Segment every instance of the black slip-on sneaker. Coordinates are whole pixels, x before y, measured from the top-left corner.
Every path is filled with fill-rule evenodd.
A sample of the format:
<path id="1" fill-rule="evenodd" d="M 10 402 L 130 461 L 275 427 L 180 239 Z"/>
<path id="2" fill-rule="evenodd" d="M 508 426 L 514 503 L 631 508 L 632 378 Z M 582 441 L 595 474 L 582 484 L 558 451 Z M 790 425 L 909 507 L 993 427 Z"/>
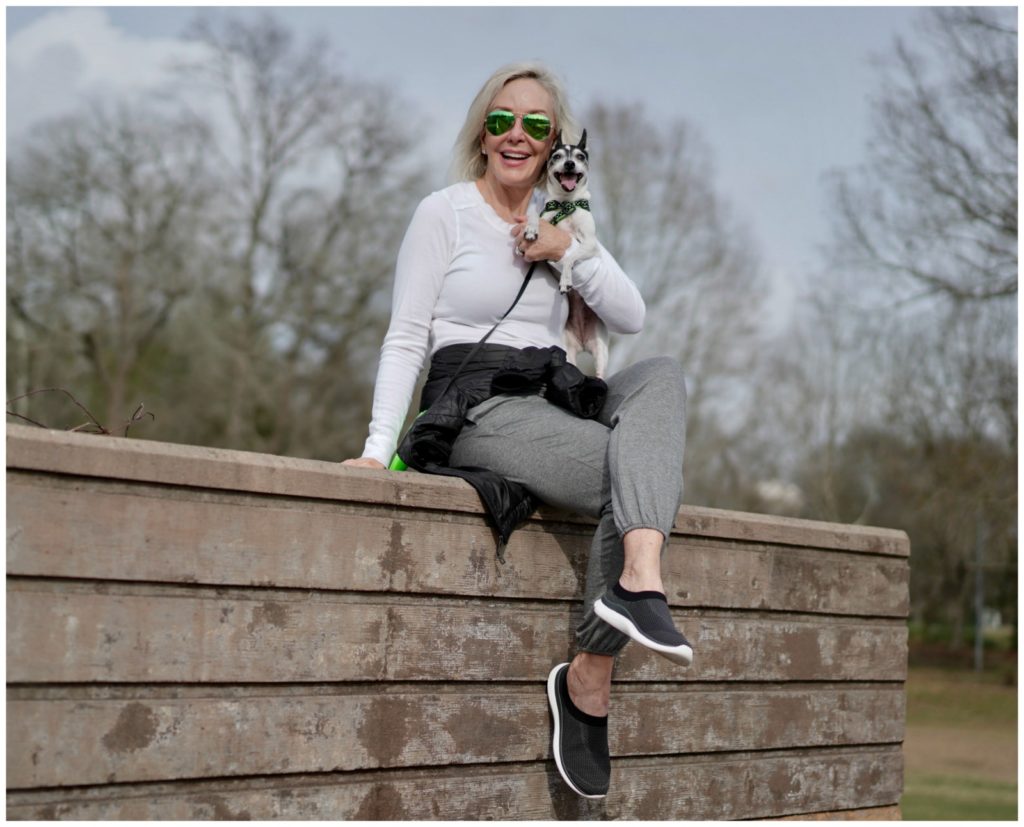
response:
<path id="1" fill-rule="evenodd" d="M 569 663 L 556 665 L 550 672 L 547 685 L 548 696 L 554 722 L 552 747 L 556 765 L 561 776 L 573 791 L 586 798 L 604 798 L 608 792 L 610 776 L 610 761 L 607 732 L 607 717 L 592 716 L 578 709 L 569 696 L 566 683 Z"/>
<path id="2" fill-rule="evenodd" d="M 693 653 L 691 645 L 675 626 L 670 613 L 665 595 L 655 591 L 629 592 L 616 584 L 594 603 L 594 611 L 604 621 L 629 637 L 680 665 L 688 666 L 692 663 Z"/>

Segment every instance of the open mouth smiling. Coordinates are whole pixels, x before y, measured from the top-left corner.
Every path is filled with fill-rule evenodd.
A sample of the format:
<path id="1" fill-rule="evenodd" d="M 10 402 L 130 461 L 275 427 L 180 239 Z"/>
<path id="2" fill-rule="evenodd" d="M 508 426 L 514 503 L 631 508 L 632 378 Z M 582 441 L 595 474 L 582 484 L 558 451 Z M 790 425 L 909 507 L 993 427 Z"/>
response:
<path id="1" fill-rule="evenodd" d="M 583 177 L 582 173 L 570 173 L 562 172 L 553 174 L 563 189 L 567 192 L 573 191 Z"/>

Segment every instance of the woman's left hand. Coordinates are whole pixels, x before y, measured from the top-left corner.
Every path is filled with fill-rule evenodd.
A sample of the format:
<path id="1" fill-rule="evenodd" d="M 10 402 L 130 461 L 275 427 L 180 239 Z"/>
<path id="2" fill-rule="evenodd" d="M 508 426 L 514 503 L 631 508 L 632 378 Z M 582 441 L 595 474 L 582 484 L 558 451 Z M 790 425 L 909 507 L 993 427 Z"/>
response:
<path id="1" fill-rule="evenodd" d="M 515 224 L 511 233 L 515 237 L 517 249 L 522 251 L 523 258 L 529 262 L 546 260 L 551 261 L 558 261 L 564 256 L 572 241 L 572 235 L 542 219 L 539 223 L 539 231 L 537 239 L 530 241 L 525 240 L 525 235 L 527 216 L 514 216 Z"/>

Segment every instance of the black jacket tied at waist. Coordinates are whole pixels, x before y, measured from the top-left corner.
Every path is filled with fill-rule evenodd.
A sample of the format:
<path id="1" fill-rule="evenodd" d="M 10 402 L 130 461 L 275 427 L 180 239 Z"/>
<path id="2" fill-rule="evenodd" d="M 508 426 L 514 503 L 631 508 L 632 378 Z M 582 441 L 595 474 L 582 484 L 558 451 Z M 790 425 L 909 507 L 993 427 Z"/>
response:
<path id="1" fill-rule="evenodd" d="M 433 356 L 429 373 L 421 398 L 421 413 L 399 446 L 398 454 L 409 467 L 418 471 L 463 478 L 476 489 L 499 535 L 498 556 L 504 562 L 504 550 L 513 530 L 530 516 L 537 506 L 537 499 L 520 484 L 507 480 L 491 470 L 478 467 L 450 467 L 449 462 L 454 444 L 464 424 L 467 410 L 494 396 L 501 394 L 537 394 L 583 418 L 594 418 L 603 407 L 608 385 L 602 380 L 586 376 L 567 360 L 565 351 L 557 347 L 520 349 L 508 346 L 484 343 L 459 372 L 459 366 L 477 344 L 461 344 L 445 346 Z"/>

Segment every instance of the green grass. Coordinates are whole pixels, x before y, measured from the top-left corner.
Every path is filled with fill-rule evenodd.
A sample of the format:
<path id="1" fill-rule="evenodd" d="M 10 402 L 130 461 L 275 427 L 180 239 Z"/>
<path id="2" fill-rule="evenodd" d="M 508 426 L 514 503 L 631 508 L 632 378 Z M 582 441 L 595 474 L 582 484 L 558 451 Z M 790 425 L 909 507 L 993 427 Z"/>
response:
<path id="1" fill-rule="evenodd" d="M 903 820 L 1017 820 L 1017 784 L 1003 782 L 982 780 L 964 776 L 950 776 L 915 774 L 907 773 L 904 794 L 900 802 Z"/>
<path id="2" fill-rule="evenodd" d="M 1015 688 L 1003 685 L 1000 674 L 988 673 L 976 674 L 972 672 L 920 667 L 911 669 L 907 683 L 907 726 L 937 723 L 970 727 L 977 726 L 999 728 L 1010 726 L 1017 727 L 1017 693 Z"/>
<path id="3" fill-rule="evenodd" d="M 933 668 L 911 667 L 907 683 L 907 740 L 904 794 L 900 802 L 903 820 L 1017 820 L 1017 785 L 1012 779 L 1016 765 L 1017 689 L 1005 684 L 1002 673 L 996 670 L 978 675 L 970 671 Z M 916 741 L 917 748 L 908 749 Z"/>

